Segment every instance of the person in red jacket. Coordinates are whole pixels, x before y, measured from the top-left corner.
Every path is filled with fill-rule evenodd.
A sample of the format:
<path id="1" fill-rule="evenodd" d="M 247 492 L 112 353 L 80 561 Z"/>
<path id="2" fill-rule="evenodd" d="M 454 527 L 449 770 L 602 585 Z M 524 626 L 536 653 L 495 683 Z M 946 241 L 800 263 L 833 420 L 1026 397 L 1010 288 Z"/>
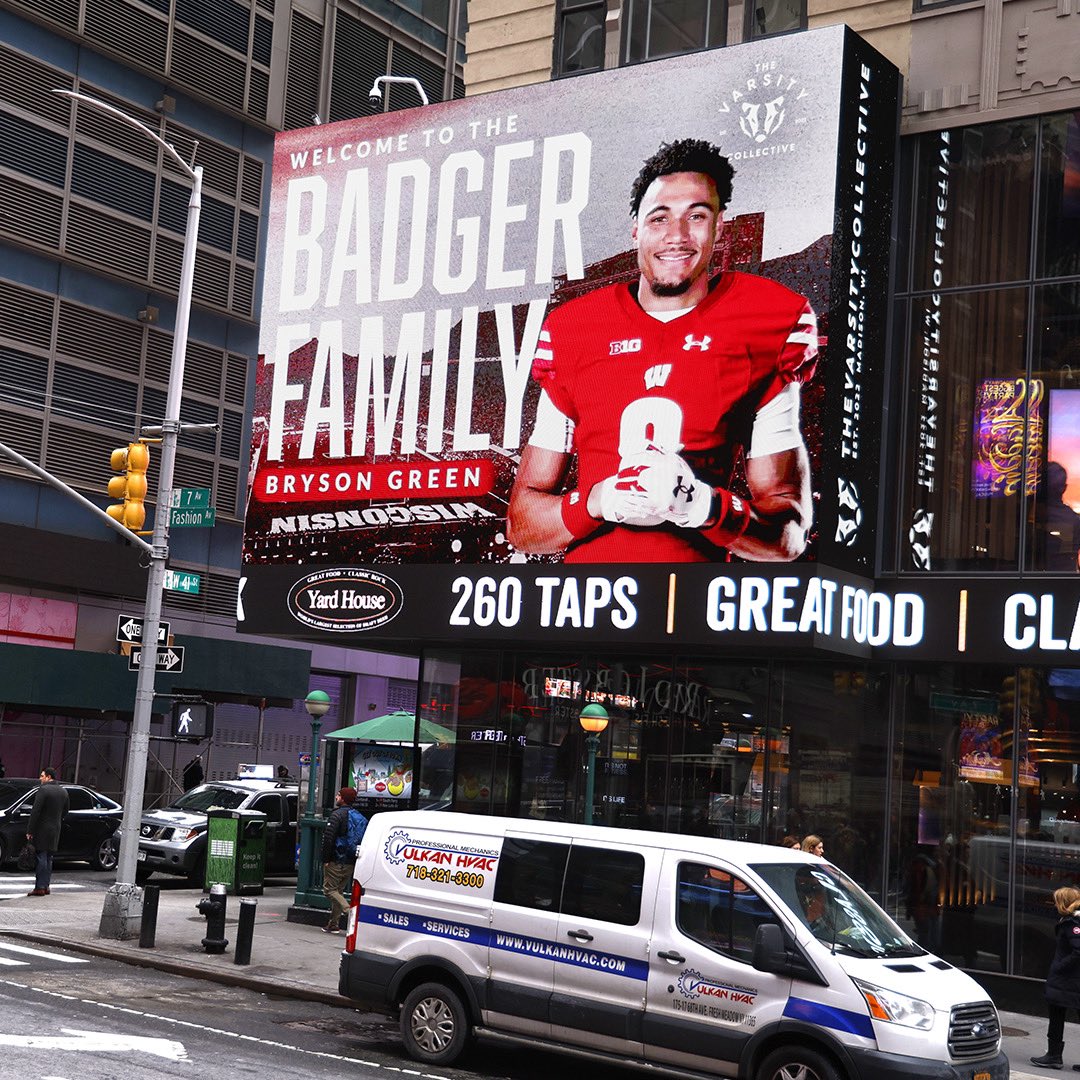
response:
<path id="1" fill-rule="evenodd" d="M 632 234 L 640 273 L 634 283 L 603 287 L 553 310 L 541 331 L 532 373 L 542 388 L 536 423 L 521 460 L 508 506 L 508 539 L 520 552 L 539 554 L 564 553 L 565 562 L 663 562 L 714 561 L 730 552 L 751 560 L 791 561 L 805 550 L 812 516 L 809 458 L 799 428 L 799 390 L 814 372 L 818 345 L 816 317 L 807 299 L 771 280 L 730 270 L 710 279 L 707 269 L 731 194 L 734 169 L 714 144 L 686 138 L 660 148 L 644 165 L 631 191 Z M 750 499 L 732 488 L 732 476 L 742 463 Z M 566 484 L 576 456 L 577 486 Z"/>

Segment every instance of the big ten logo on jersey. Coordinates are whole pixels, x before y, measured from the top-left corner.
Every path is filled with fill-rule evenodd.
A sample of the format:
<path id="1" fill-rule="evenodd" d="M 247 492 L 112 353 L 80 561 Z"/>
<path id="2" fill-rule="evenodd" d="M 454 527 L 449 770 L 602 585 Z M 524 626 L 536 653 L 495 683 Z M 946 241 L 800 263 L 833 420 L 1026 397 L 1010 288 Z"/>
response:
<path id="1" fill-rule="evenodd" d="M 631 353 L 641 352 L 642 347 L 642 339 L 638 338 L 609 341 L 609 355 L 613 356 Z"/>

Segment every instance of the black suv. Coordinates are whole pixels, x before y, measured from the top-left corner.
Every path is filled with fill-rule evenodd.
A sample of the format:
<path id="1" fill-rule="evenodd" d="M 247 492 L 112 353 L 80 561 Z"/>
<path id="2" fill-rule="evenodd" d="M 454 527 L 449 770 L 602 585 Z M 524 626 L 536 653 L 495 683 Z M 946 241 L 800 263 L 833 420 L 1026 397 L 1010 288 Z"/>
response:
<path id="1" fill-rule="evenodd" d="M 294 781 L 235 780 L 204 783 L 186 792 L 166 808 L 144 812 L 140 827 L 136 881 L 143 882 L 155 872 L 186 876 L 192 884 L 201 886 L 205 879 L 208 821 L 208 811 L 215 809 L 239 809 L 256 811 L 266 815 L 266 874 L 295 874 L 298 809 L 298 787 Z"/>

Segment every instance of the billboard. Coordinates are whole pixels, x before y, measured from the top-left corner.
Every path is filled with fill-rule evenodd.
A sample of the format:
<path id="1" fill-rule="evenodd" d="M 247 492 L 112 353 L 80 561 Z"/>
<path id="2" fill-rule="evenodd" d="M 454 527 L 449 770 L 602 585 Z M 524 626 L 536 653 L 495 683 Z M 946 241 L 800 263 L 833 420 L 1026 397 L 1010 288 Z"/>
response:
<path id="1" fill-rule="evenodd" d="M 873 571 L 898 84 L 897 71 L 851 31 L 831 28 L 500 93 L 280 134 L 275 149 L 245 531 L 241 626 L 255 632 L 401 639 L 452 636 L 465 594 L 489 575 L 516 583 L 493 605 L 493 633 L 522 630 L 513 593 L 534 594 L 554 571 L 596 586 L 616 612 L 619 580 L 635 578 L 635 596 L 659 588 L 658 610 L 672 584 L 658 566 L 801 561 L 863 576 Z M 666 639 L 670 617 L 640 634 Z"/>

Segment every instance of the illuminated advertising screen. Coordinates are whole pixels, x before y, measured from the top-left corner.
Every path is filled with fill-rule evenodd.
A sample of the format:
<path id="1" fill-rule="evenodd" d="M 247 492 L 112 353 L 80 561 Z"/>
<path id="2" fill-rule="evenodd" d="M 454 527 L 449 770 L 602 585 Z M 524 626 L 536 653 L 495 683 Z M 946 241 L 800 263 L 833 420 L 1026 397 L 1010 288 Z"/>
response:
<path id="1" fill-rule="evenodd" d="M 1044 383 L 1039 379 L 984 379 L 977 385 L 972 462 L 972 492 L 977 497 L 1014 496 L 1023 488 L 1028 496 L 1035 494 L 1042 460 L 1044 438 L 1043 421 Z"/>
<path id="2" fill-rule="evenodd" d="M 897 71 L 851 31 L 836 27 L 582 77 L 280 134 L 275 147 L 246 518 L 240 619 L 243 630 L 314 637 L 439 638 L 466 624 L 498 635 L 542 626 L 544 606 L 579 608 L 562 620 L 566 630 L 632 629 L 642 639 L 671 639 L 673 599 L 718 564 L 821 563 L 850 574 L 872 574 L 898 88 Z M 490 607 L 481 592 L 496 581 Z"/>

